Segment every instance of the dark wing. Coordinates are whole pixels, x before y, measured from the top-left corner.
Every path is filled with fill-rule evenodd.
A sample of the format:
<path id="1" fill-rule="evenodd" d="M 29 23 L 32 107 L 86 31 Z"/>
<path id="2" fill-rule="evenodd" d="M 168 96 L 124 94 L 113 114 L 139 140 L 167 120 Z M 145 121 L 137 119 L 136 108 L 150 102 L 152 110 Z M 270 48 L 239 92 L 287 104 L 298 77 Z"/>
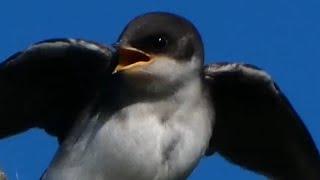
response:
<path id="1" fill-rule="evenodd" d="M 243 167 L 273 178 L 288 179 L 320 179 L 320 160 L 319 153 L 311 136 L 300 118 L 288 101 L 267 73 L 250 65 L 221 63 L 210 65 L 204 68 L 205 80 L 209 88 L 211 97 L 216 113 L 216 123 L 213 129 L 213 135 L 211 139 L 210 146 L 207 153 L 209 154 L 216 151 L 228 160 Z"/>
<path id="2" fill-rule="evenodd" d="M 22 52 L 17 53 L 0 64 L 0 138 L 6 137 L 26 130 L 30 128 L 37 127 L 43 128 L 49 133 L 56 136 L 62 141 L 77 117 L 81 112 L 95 97 L 102 82 L 107 84 L 108 79 L 111 75 L 116 63 L 113 57 L 114 55 L 113 50 L 95 43 L 82 40 L 70 39 L 53 39 L 34 44 L 29 48 Z"/>

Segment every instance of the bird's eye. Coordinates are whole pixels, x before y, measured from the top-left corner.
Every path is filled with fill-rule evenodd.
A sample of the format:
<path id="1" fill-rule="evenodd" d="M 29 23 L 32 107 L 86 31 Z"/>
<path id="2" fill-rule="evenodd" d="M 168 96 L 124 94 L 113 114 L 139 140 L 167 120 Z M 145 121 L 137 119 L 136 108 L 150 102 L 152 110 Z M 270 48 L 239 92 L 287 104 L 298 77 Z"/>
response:
<path id="1" fill-rule="evenodd" d="M 145 37 L 141 39 L 137 42 L 135 44 L 136 47 L 140 49 L 155 53 L 159 53 L 165 51 L 169 44 L 169 40 L 168 36 L 167 36 L 163 34 L 158 34 L 154 35 L 150 35 Z"/>
<path id="2" fill-rule="evenodd" d="M 168 38 L 164 35 L 153 35 L 146 37 L 144 40 L 145 45 L 149 47 L 147 48 L 150 48 L 150 50 L 159 51 L 163 50 L 167 46 L 168 42 Z"/>
<path id="3" fill-rule="evenodd" d="M 167 43 L 167 41 L 168 41 L 166 37 L 162 36 L 156 36 L 151 38 L 154 38 L 152 39 L 154 48 L 158 49 L 162 49 L 166 47 Z"/>

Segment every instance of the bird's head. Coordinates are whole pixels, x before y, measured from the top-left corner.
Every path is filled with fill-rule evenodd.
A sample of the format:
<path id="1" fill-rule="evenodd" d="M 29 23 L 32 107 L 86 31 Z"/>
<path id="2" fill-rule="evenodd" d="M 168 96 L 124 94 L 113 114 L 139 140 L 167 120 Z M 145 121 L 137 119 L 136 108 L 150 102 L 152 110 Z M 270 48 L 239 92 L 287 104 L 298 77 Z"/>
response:
<path id="1" fill-rule="evenodd" d="M 203 44 L 200 36 L 193 24 L 184 18 L 173 14 L 157 12 L 155 13 L 147 13 L 132 20 L 124 29 L 115 45 L 119 56 L 119 63 L 114 72 L 122 76 L 135 86 L 157 91 L 167 90 L 182 84 L 190 80 L 195 77 L 199 77 L 202 68 L 204 55 L 203 48 Z"/>

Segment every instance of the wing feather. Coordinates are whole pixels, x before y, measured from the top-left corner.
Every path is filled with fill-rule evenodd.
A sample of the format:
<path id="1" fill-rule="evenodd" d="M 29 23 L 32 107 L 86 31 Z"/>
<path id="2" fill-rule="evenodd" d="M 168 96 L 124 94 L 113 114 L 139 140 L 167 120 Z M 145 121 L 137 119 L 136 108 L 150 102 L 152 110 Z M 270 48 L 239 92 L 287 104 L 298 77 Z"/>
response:
<path id="1" fill-rule="evenodd" d="M 77 39 L 51 39 L 34 44 L 24 51 L 15 54 L 0 64 L 0 138 L 6 137 L 26 130 L 30 128 L 37 127 L 43 128 L 49 133 L 57 137 L 62 140 L 81 112 L 96 97 L 102 83 L 106 84 L 114 69 L 117 62 L 114 57 L 114 53 L 112 48 L 106 47 L 93 42 Z"/>
<path id="2" fill-rule="evenodd" d="M 208 65 L 204 69 L 205 80 L 209 89 L 216 113 L 216 123 L 213 129 L 213 134 L 208 151 L 208 154 L 216 151 L 230 161 L 243 167 L 263 174 L 267 176 L 283 179 L 320 179 L 320 156 L 315 144 L 310 134 L 299 116 L 286 98 L 268 74 L 252 65 L 240 64 L 223 63 Z"/>

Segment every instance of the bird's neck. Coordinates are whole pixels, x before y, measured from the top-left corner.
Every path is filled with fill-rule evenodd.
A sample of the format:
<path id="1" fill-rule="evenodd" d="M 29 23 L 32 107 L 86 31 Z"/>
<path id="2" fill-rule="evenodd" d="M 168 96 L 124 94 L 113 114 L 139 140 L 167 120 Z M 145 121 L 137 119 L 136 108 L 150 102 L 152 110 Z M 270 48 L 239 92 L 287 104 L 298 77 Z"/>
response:
<path id="1" fill-rule="evenodd" d="M 164 88 L 160 87 L 158 90 L 156 87 L 153 89 L 148 88 L 144 89 L 139 87 L 139 88 L 135 87 L 135 83 L 127 83 L 127 81 L 120 78 L 116 79 L 116 88 L 106 97 L 113 97 L 112 101 L 109 101 L 109 99 L 103 99 L 104 102 L 108 101 L 108 108 L 111 102 L 116 111 L 117 110 L 129 105 L 134 104 L 138 102 L 154 102 L 163 100 L 173 98 L 176 102 L 189 100 L 193 97 L 196 97 L 203 94 L 203 85 L 201 75 L 198 76 L 193 76 L 188 79 L 184 79 L 184 81 L 180 82 L 173 83 L 169 85 Z"/>

